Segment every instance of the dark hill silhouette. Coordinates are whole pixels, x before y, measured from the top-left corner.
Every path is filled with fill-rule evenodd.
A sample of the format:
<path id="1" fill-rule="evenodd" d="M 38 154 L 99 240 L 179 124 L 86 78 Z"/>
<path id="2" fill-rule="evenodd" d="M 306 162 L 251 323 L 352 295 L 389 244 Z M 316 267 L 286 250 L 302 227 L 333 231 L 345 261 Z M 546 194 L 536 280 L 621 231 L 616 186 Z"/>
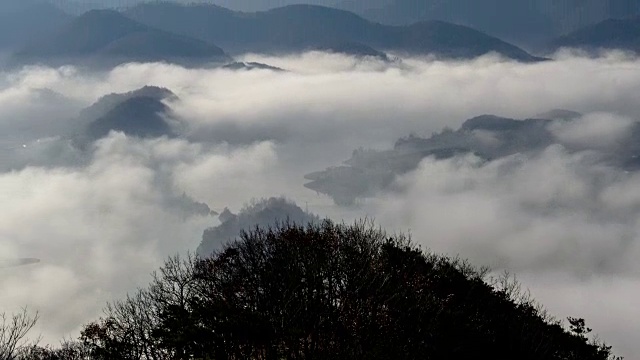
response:
<path id="1" fill-rule="evenodd" d="M 579 126 L 582 115 L 572 111 L 556 109 L 545 113 L 540 117 L 521 120 L 491 115 L 482 115 L 466 120 L 457 131 L 446 129 L 429 137 L 410 136 L 397 140 L 392 149 L 384 150 L 374 150 L 360 149 L 354 151 L 351 157 L 341 165 L 308 174 L 304 177 L 309 181 L 305 187 L 330 196 L 339 205 L 352 205 L 357 199 L 369 197 L 381 191 L 389 190 L 397 176 L 415 170 L 421 161 L 429 157 L 436 159 L 445 159 L 464 154 L 473 154 L 483 161 L 488 162 L 516 154 L 535 154 L 553 145 L 560 144 L 566 151 L 573 152 L 588 150 L 597 151 L 599 160 L 608 166 L 613 166 L 629 171 L 638 171 L 640 167 L 640 122 L 633 123 L 625 136 L 606 146 L 599 148 L 595 145 L 564 142 L 555 135 L 553 128 L 568 125 Z"/>
<path id="2" fill-rule="evenodd" d="M 364 44 L 351 42 L 343 42 L 330 45 L 318 46 L 315 50 L 327 52 L 352 56 L 359 58 L 375 58 L 384 61 L 390 61 L 389 56 L 385 53 L 377 50 L 371 47 Z"/>
<path id="3" fill-rule="evenodd" d="M 171 126 L 167 121 L 171 116 L 171 111 L 164 101 L 178 98 L 168 89 L 152 86 L 145 87 L 126 93 L 105 95 L 92 105 L 81 112 L 78 121 L 83 130 L 71 136 L 75 145 L 80 148 L 86 148 L 90 143 L 107 135 L 112 131 L 119 131 L 131 136 L 144 138 L 166 136 L 174 136 L 175 134 Z"/>
<path id="4" fill-rule="evenodd" d="M 453 58 L 470 58 L 477 57 L 490 52 L 495 52 L 512 59 L 523 61 L 530 61 L 543 60 L 534 57 L 517 47 L 499 39 L 465 26 L 439 21 L 425 21 L 401 28 L 401 35 L 398 40 L 401 45 L 395 45 L 399 50 L 416 53 L 432 54 Z M 391 48 L 394 44 L 389 44 Z"/>
<path id="5" fill-rule="evenodd" d="M 106 307 L 103 317 L 85 326 L 79 339 L 62 349 L 32 347 L 32 352 L 42 354 L 39 358 L 53 359 L 65 349 L 68 355 L 90 354 L 93 359 L 359 359 L 384 360 L 391 359 L 614 360 L 611 347 L 593 339 L 584 319 L 569 317 L 567 326 L 552 317 L 510 277 L 491 278 L 487 269 L 477 269 L 466 261 L 424 251 L 404 235 L 390 235 L 369 223 L 359 222 L 350 226 L 324 221 L 306 225 L 290 223 L 251 229 L 209 256 L 170 257 L 154 275 L 149 285 Z"/>
<path id="6" fill-rule="evenodd" d="M 154 98 L 145 96 L 129 98 L 101 117 L 90 124 L 87 131 L 90 138 L 97 139 L 105 136 L 111 131 L 121 131 L 128 135 L 138 137 L 158 137 L 166 135 L 174 135 L 169 125 L 165 120 L 163 115 L 169 111 L 168 107 L 160 101 Z"/>
<path id="7" fill-rule="evenodd" d="M 608 166 L 614 166 L 627 171 L 640 171 L 640 122 L 635 122 L 630 126 L 626 135 L 605 147 L 595 145 L 564 142 L 554 135 L 553 128 L 571 124 L 578 127 L 582 115 L 573 111 L 557 109 L 542 114 L 538 117 L 521 120 L 491 115 L 482 115 L 466 120 L 457 131 L 446 129 L 429 137 L 410 136 L 397 140 L 392 149 L 384 150 L 375 150 L 357 149 L 343 164 L 305 175 L 308 182 L 305 187 L 330 196 L 339 205 L 352 205 L 357 199 L 369 197 L 381 191 L 389 190 L 397 176 L 415 170 L 421 161 L 429 157 L 439 160 L 466 154 L 473 154 L 486 162 L 516 154 L 535 154 L 553 145 L 560 144 L 566 151 L 573 152 L 588 150 L 597 151 L 599 160 Z"/>
<path id="8" fill-rule="evenodd" d="M 458 131 L 445 130 L 428 138 L 412 136 L 398 140 L 392 149 L 381 151 L 360 149 L 353 152 L 353 156 L 342 165 L 328 168 L 324 170 L 308 174 L 304 177 L 309 181 L 305 187 L 331 196 L 338 205 L 351 205 L 359 198 L 365 198 L 389 187 L 398 175 L 415 170 L 423 159 L 430 157 L 438 159 L 446 159 L 460 154 L 473 153 L 484 159 L 489 160 L 521 152 L 539 150 L 553 143 L 554 139 L 547 127 L 550 120 L 540 119 L 519 120 L 489 115 L 482 115 L 465 121 Z M 500 140 L 493 143 L 486 143 L 476 136 L 476 131 L 488 132 Z"/>
<path id="9" fill-rule="evenodd" d="M 223 69 L 234 70 L 268 70 L 272 71 L 281 72 L 286 71 L 284 69 L 257 62 L 231 62 L 233 63 L 226 64 L 222 66 Z"/>
<path id="10" fill-rule="evenodd" d="M 110 65 L 133 61 L 168 61 L 188 64 L 197 63 L 218 62 L 228 59 L 223 51 L 218 47 L 203 41 L 169 33 L 165 31 L 155 29 L 132 20 L 118 12 L 109 10 L 94 10 L 86 13 L 76 19 L 53 34 L 32 45 L 28 46 L 14 56 L 17 62 L 39 62 L 46 63 L 83 62 L 99 65 Z"/>
<path id="11" fill-rule="evenodd" d="M 90 122 L 104 116 L 118 105 L 126 100 L 137 97 L 150 97 L 161 101 L 167 99 L 173 99 L 177 98 L 175 94 L 169 90 L 165 88 L 153 86 L 145 86 L 139 89 L 125 93 L 114 93 L 103 96 L 93 104 L 82 111 L 80 117 L 83 121 Z"/>
<path id="12" fill-rule="evenodd" d="M 427 20 L 441 20 L 466 25 L 513 43 L 531 48 L 539 48 L 555 37 L 565 34 L 610 18 L 622 18 L 640 14 L 640 0 L 529 0 L 525 1 L 499 0 L 387 0 L 382 3 L 375 4 L 370 0 L 346 0 L 339 2 L 336 6 L 351 10 L 369 19 L 383 23 L 404 25 Z"/>
<path id="13" fill-rule="evenodd" d="M 300 224 L 305 224 L 319 221 L 319 218 L 313 214 L 307 212 L 294 203 L 282 198 L 271 198 L 258 201 L 253 204 L 242 209 L 239 214 L 233 214 L 226 207 L 219 216 L 221 224 L 215 227 L 209 228 L 204 231 L 200 245 L 198 246 L 197 253 L 201 256 L 206 257 L 223 248 L 224 244 L 240 237 L 242 231 L 251 231 L 257 226 L 266 227 L 278 222 L 282 223 L 288 221 L 294 222 Z"/>
<path id="14" fill-rule="evenodd" d="M 407 26 L 390 26 L 374 23 L 350 12 L 326 7 L 307 5 L 293 5 L 262 12 L 250 13 L 235 12 L 213 5 L 194 5 L 188 6 L 166 3 L 148 3 L 131 8 L 125 13 L 130 17 L 144 24 L 217 44 L 232 52 L 257 51 L 267 52 L 290 51 L 300 51 L 346 43 L 362 44 L 375 49 L 413 54 L 431 54 L 444 57 L 471 58 L 490 52 L 497 52 L 506 57 L 521 61 L 533 61 L 540 60 L 519 48 L 501 40 L 469 28 L 442 22 L 428 22 Z"/>
<path id="15" fill-rule="evenodd" d="M 553 51 L 562 48 L 576 48 L 588 51 L 594 51 L 610 49 L 616 49 L 627 50 L 635 52 L 640 52 L 640 17 L 622 19 L 609 19 L 581 29 L 558 38 L 552 41 L 548 47 L 548 50 Z"/>
<path id="16" fill-rule="evenodd" d="M 376 8 L 370 8 L 359 11 L 363 16 L 379 22 L 391 24 L 410 24 L 415 22 L 436 20 L 452 22 L 468 26 L 498 37 L 524 45 L 538 42 L 542 39 L 547 39 L 554 34 L 554 25 L 549 15 L 543 12 L 540 7 L 531 3 L 538 0 L 528 1 L 496 0 L 450 0 L 446 1 L 432 0 L 390 0 L 386 5 Z M 351 6 L 357 8 L 362 8 L 365 1 L 357 0 Z"/>

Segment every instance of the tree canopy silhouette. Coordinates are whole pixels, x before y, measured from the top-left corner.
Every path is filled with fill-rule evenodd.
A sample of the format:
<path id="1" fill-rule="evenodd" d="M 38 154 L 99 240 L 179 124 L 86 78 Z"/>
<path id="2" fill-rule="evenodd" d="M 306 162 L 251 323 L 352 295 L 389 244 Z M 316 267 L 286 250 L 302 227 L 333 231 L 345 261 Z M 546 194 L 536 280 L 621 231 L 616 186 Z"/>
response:
<path id="1" fill-rule="evenodd" d="M 325 221 L 305 226 L 285 223 L 272 228 L 256 228 L 207 258 L 189 257 L 168 259 L 149 286 L 124 300 L 108 306 L 102 319 L 85 327 L 80 338 L 84 351 L 95 359 L 466 359 L 480 358 L 501 359 L 613 359 L 610 347 L 588 340 L 588 331 L 583 319 L 569 318 L 571 327 L 566 329 L 520 292 L 514 281 L 490 282 L 484 270 L 474 268 L 463 261 L 425 252 L 404 236 L 390 236 L 366 222 L 344 225 Z"/>

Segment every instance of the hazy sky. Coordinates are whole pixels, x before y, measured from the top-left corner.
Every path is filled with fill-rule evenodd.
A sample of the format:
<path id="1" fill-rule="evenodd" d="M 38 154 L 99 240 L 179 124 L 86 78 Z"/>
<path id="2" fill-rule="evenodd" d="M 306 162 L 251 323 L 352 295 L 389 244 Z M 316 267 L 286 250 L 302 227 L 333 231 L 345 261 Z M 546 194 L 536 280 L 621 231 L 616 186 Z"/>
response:
<path id="1" fill-rule="evenodd" d="M 38 257 L 43 262 L 27 267 L 0 269 L 0 305 L 7 311 L 26 305 L 42 312 L 38 330 L 47 342 L 75 335 L 82 324 L 99 316 L 105 301 L 119 298 L 149 281 L 149 275 L 167 255 L 196 249 L 204 229 L 218 223 L 214 217 L 185 216 L 172 200 L 183 193 L 219 211 L 228 206 L 234 213 L 253 198 L 283 195 L 320 215 L 349 221 L 369 215 L 390 231 L 408 231 L 423 247 L 471 259 L 474 264 L 512 271 L 555 316 L 585 317 L 589 326 L 629 360 L 639 353 L 640 311 L 633 300 L 640 294 L 640 195 L 640 176 L 594 162 L 599 148 L 619 139 L 639 112 L 640 60 L 616 53 L 595 60 L 560 53 L 556 61 L 524 65 L 486 56 L 475 61 L 443 62 L 417 58 L 390 65 L 319 53 L 281 58 L 249 55 L 245 58 L 291 70 L 287 72 L 189 69 L 163 64 L 130 64 L 105 73 L 85 73 L 72 68 L 26 68 L 18 72 L 0 74 L 0 227 L 0 257 Z M 588 114 L 576 123 L 552 129 L 561 142 L 585 144 L 586 151 L 570 154 L 559 144 L 537 155 L 517 155 L 486 164 L 470 156 L 441 161 L 426 158 L 417 170 L 399 178 L 391 189 L 348 209 L 334 206 L 330 199 L 304 188 L 303 174 L 341 163 L 358 147 L 389 148 L 397 138 L 413 132 L 424 137 L 446 126 L 457 128 L 469 117 L 487 113 L 523 118 L 558 107 Z M 138 140 L 116 133 L 96 143 L 92 152 L 82 153 L 57 136 L 80 127 L 76 112 L 108 93 L 130 91 L 145 85 L 166 86 L 180 98 L 168 104 L 182 124 L 183 136 L 177 139 Z"/>

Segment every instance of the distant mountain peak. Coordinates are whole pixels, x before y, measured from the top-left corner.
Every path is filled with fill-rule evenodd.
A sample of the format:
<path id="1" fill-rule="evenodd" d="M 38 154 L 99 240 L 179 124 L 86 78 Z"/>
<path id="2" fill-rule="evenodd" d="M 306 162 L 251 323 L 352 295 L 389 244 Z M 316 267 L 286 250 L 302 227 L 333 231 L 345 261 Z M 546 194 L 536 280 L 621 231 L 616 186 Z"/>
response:
<path id="1" fill-rule="evenodd" d="M 332 44 L 322 45 L 315 48 L 315 50 L 358 57 L 368 57 L 375 58 L 379 59 L 383 61 L 388 61 L 390 60 L 387 54 L 383 52 L 377 50 L 367 45 L 361 43 L 344 41 Z"/>
<path id="2" fill-rule="evenodd" d="M 232 70 L 268 70 L 272 71 L 281 72 L 285 71 L 284 69 L 277 67 L 261 63 L 255 62 L 234 62 L 227 64 L 223 65 L 222 68 Z"/>
<path id="3" fill-rule="evenodd" d="M 138 22 L 117 11 L 116 10 L 91 10 L 79 16 L 56 32 L 17 53 L 14 57 L 15 62 L 20 63 L 42 62 L 48 64 L 59 65 L 70 63 L 113 66 L 124 62 L 139 61 L 161 61 L 176 62 L 184 64 L 221 61 L 228 58 L 220 48 L 207 42 L 153 28 Z"/>
<path id="4" fill-rule="evenodd" d="M 90 106 L 81 112 L 79 121 L 85 124 L 82 132 L 73 136 L 74 142 L 78 147 L 83 148 L 95 140 L 105 137 L 112 131 L 120 131 L 131 137 L 148 138 L 166 136 L 172 137 L 176 135 L 172 124 L 168 121 L 171 117 L 171 110 L 165 101 L 178 99 L 176 95 L 168 89 L 154 86 L 146 86 L 126 93 L 114 93 L 103 96 Z"/>

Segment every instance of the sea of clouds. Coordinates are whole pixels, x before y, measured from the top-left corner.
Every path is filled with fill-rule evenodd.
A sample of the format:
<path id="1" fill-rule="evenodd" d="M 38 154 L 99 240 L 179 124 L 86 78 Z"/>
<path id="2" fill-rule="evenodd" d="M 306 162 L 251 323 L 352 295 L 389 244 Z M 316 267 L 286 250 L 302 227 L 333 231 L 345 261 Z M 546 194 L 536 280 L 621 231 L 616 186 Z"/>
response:
<path id="1" fill-rule="evenodd" d="M 473 264 L 515 273 L 526 288 L 555 315 L 581 317 L 620 354 L 631 358 L 640 352 L 635 333 L 640 333 L 640 309 L 634 304 L 640 290 L 640 174 L 600 162 L 598 152 L 623 140 L 640 112 L 640 60 L 622 53 L 610 53 L 596 59 L 559 52 L 552 61 L 526 65 L 488 56 L 471 61 L 443 61 L 427 58 L 413 58 L 390 63 L 315 52 L 292 56 L 246 55 L 243 60 L 263 62 L 289 71 L 192 69 L 166 64 L 129 64 L 101 73 L 70 67 L 55 68 L 31 67 L 0 74 L 0 258 L 36 257 L 42 262 L 30 266 L 0 269 L 0 311 L 12 312 L 23 306 L 41 312 L 37 331 L 47 343 L 77 335 L 82 325 L 100 316 L 104 304 L 146 285 L 152 273 L 168 255 L 196 250 L 204 229 L 219 224 L 215 217 L 185 213 L 175 200 L 183 194 L 219 212 L 226 206 L 235 212 L 252 199 L 283 195 L 316 214 L 350 222 L 367 216 L 391 232 L 409 232 L 416 242 L 433 251 L 469 258 Z M 413 133 L 423 137 L 447 127 L 456 129 L 467 119 L 484 113 L 524 119 L 556 108 L 576 110 L 586 116 L 567 124 L 551 128 L 559 143 L 534 154 L 518 154 L 489 162 L 467 155 L 446 160 L 424 159 L 416 170 L 398 177 L 392 187 L 349 207 L 337 207 L 330 199 L 303 187 L 305 174 L 341 163 L 357 148 L 389 149 L 398 138 Z M 67 138 L 83 127 L 78 112 L 106 94 L 132 91 L 146 85 L 167 87 L 179 98 L 166 101 L 182 131 L 178 138 L 137 139 L 115 132 L 80 151 Z"/>

